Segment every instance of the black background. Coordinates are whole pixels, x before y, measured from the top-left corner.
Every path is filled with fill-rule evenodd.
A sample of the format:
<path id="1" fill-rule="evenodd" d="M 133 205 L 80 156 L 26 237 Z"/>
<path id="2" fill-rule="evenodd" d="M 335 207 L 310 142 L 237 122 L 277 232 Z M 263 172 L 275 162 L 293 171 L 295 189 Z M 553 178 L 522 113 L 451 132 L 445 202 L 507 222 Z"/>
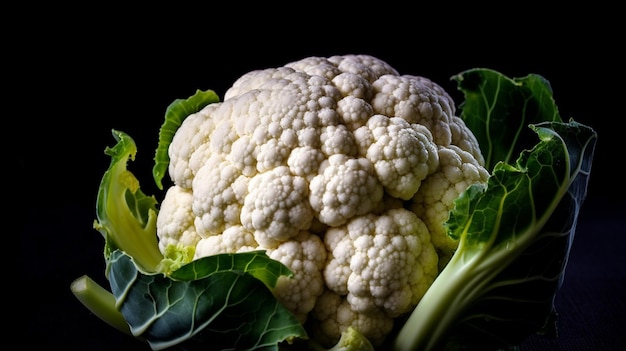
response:
<path id="1" fill-rule="evenodd" d="M 539 5 L 510 3 L 504 8 L 450 5 L 437 6 L 416 4 L 403 8 L 391 3 L 345 5 L 341 11 L 332 3 L 303 3 L 299 5 L 240 4 L 205 9 L 188 5 L 149 10 L 107 7 L 22 9 L 20 29 L 31 28 L 7 39 L 7 84 L 11 114 L 8 126 L 13 141 L 4 144 L 17 154 L 18 176 L 5 171 L 6 186 L 17 199 L 19 211 L 12 210 L 21 225 L 18 275 L 23 283 L 15 292 L 12 278 L 5 279 L 5 291 L 18 296 L 19 336 L 25 346 L 71 350 L 149 349 L 144 345 L 116 332 L 88 312 L 72 295 L 68 286 L 83 273 L 104 285 L 101 235 L 92 228 L 98 184 L 111 159 L 103 153 L 105 147 L 114 145 L 111 129 L 123 130 L 134 138 L 138 146 L 137 160 L 129 165 L 147 193 L 162 196 L 151 179 L 152 158 L 166 107 L 175 99 L 189 97 L 198 89 L 213 89 L 221 96 L 234 80 L 249 70 L 278 66 L 307 56 L 364 53 L 382 58 L 402 73 L 426 76 L 442 85 L 459 102 L 462 98 L 450 76 L 472 67 L 487 67 L 517 78 L 534 72 L 550 80 L 562 117 L 590 125 L 599 135 L 587 199 L 584 203 L 563 286 L 556 300 L 560 313 L 560 339 L 530 338 L 522 350 L 617 350 L 624 344 L 626 280 L 624 253 L 624 146 L 623 44 L 623 25 L 616 9 L 601 6 L 549 10 Z"/>

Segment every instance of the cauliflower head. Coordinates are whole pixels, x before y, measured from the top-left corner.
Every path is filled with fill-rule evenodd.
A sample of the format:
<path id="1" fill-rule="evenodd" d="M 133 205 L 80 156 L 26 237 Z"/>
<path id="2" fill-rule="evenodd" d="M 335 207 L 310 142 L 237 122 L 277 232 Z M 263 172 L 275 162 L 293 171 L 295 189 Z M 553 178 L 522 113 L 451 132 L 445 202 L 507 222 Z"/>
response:
<path id="1" fill-rule="evenodd" d="M 368 55 L 344 55 L 328 57 L 310 57 L 278 67 L 253 71 L 243 75 L 226 92 L 222 102 L 211 104 L 184 119 L 169 147 L 169 174 L 173 184 L 167 191 L 161 205 L 157 223 L 160 251 L 174 245 L 195 248 L 195 258 L 221 253 L 266 250 L 269 256 L 288 266 L 295 273 L 291 279 L 283 277 L 273 293 L 322 340 L 331 345 L 337 342 L 343 329 L 356 327 L 376 345 L 381 344 L 393 326 L 393 320 L 408 313 L 414 308 L 458 244 L 446 235 L 444 223 L 456 197 L 471 184 L 486 181 L 488 177 L 478 143 L 461 118 L 456 117 L 454 101 L 439 85 L 424 77 L 400 74 L 386 62 Z"/>

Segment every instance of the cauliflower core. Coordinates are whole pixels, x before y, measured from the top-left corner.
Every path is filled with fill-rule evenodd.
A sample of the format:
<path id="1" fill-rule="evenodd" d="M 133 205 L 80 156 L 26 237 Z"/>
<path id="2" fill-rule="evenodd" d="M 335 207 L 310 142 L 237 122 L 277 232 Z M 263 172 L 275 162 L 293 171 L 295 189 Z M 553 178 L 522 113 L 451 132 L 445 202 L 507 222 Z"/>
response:
<path id="1" fill-rule="evenodd" d="M 195 248 L 195 258 L 221 253 L 266 250 L 270 257 L 283 263 L 295 273 L 292 279 L 282 277 L 274 291 L 275 296 L 302 321 L 316 338 L 330 345 L 337 343 L 342 331 L 351 326 L 356 327 L 376 345 L 380 345 L 392 329 L 394 319 L 411 312 L 454 251 L 457 243 L 446 235 L 444 225 L 455 198 L 471 184 L 486 181 L 488 177 L 477 141 L 462 119 L 456 116 L 453 100 L 440 86 L 423 77 L 400 74 L 387 63 L 367 54 L 326 57 L 310 57 L 279 67 L 249 72 L 238 79 L 226 93 L 222 102 L 212 104 L 186 118 L 176 133 L 169 148 L 169 174 L 174 184 L 167 192 L 162 202 L 157 222 L 160 249 L 164 252 L 170 244 Z"/>

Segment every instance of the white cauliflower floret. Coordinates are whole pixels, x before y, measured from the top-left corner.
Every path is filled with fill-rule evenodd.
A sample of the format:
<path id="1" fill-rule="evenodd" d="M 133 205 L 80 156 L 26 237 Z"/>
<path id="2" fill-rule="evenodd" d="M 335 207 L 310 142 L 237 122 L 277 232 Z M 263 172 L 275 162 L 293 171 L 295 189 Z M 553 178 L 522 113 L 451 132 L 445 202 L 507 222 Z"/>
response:
<path id="1" fill-rule="evenodd" d="M 451 96 L 439 86 L 427 78 L 409 75 L 399 76 L 383 76 L 373 84 L 377 95 L 373 98 L 372 105 L 375 113 L 402 118 L 413 124 L 419 124 L 427 128 L 431 133 L 435 143 L 442 146 L 455 145 L 465 151 L 470 152 L 482 165 L 484 161 L 478 143 L 473 134 L 466 126 L 462 119 L 455 115 L 455 107 Z"/>
<path id="2" fill-rule="evenodd" d="M 455 113 L 453 100 L 440 86 L 424 77 L 401 75 L 386 62 L 368 55 L 340 55 L 329 57 L 310 57 L 279 67 L 253 71 L 243 75 L 226 92 L 222 102 L 210 104 L 183 120 L 169 147 L 169 174 L 174 184 L 163 200 L 157 223 L 161 251 L 174 244 L 195 248 L 195 258 L 221 253 L 263 250 L 293 271 L 293 279 L 280 278 L 274 293 L 298 318 L 332 345 L 347 326 L 353 326 L 375 343 L 381 343 L 392 328 L 393 321 L 414 308 L 438 272 L 438 262 L 444 262 L 456 246 L 445 235 L 443 224 L 454 199 L 473 182 L 485 182 L 487 177 L 476 138 Z"/>
<path id="3" fill-rule="evenodd" d="M 398 76 L 388 75 L 380 78 L 373 84 L 376 94 L 372 100 L 372 104 L 375 113 L 402 118 L 411 123 L 419 123 L 431 131 L 434 141 L 439 145 L 447 145 L 451 143 L 451 135 L 448 124 L 454 113 L 454 105 L 450 96 L 430 80 L 422 77 L 412 76 Z"/>
<path id="4" fill-rule="evenodd" d="M 167 246 L 181 244 L 185 246 L 194 246 L 203 238 L 198 234 L 194 223 L 195 217 L 191 209 L 193 200 L 193 196 L 191 192 L 178 186 L 173 186 L 168 189 L 165 197 L 160 206 L 160 211 L 156 224 L 159 229 L 159 248 L 161 252 L 165 252 Z"/>
<path id="5" fill-rule="evenodd" d="M 314 338 L 323 345 L 329 348 L 336 344 L 341 335 L 341 332 L 345 330 L 349 327 L 354 327 L 367 337 L 373 345 L 381 345 L 384 341 L 386 336 L 393 328 L 394 323 L 392 318 L 388 316 L 381 310 L 377 309 L 367 312 L 359 312 L 355 311 L 345 298 L 345 297 L 327 289 L 319 298 L 314 309 L 311 313 L 312 317 L 316 322 L 312 324 L 311 332 Z"/>
<path id="6" fill-rule="evenodd" d="M 408 312 L 414 307 L 433 281 L 438 272 L 437 265 L 438 258 L 432 245 L 427 227 L 415 214 L 407 210 L 401 208 L 390 210 L 380 215 L 368 214 L 354 218 L 344 226 L 330 229 L 325 237 L 325 241 L 329 254 L 329 261 L 324 272 L 327 287 L 338 294 L 345 295 L 353 310 L 363 312 L 379 309 L 392 318 Z"/>
<path id="7" fill-rule="evenodd" d="M 374 115 L 372 106 L 365 100 L 351 95 L 349 95 L 338 101 L 337 112 L 341 119 L 341 122 L 351 130 L 355 130 L 367 123 L 370 117 Z"/>
<path id="8" fill-rule="evenodd" d="M 322 271 L 326 262 L 327 253 L 321 238 L 306 231 L 302 231 L 292 240 L 284 242 L 274 249 L 267 250 L 269 257 L 281 262 L 294 272 L 294 278 L 280 277 L 273 291 L 276 296 L 286 307 L 292 311 L 301 322 L 306 322 L 308 314 L 314 307 L 325 286 L 323 280 Z"/>
<path id="9" fill-rule="evenodd" d="M 298 234 L 300 230 L 308 230 L 315 215 L 308 201 L 309 191 L 308 184 L 304 178 L 291 174 L 288 167 L 282 166 L 260 174 L 249 182 L 248 191 L 240 217 L 243 226 L 254 233 L 256 241 L 263 247 L 272 248 L 290 239 Z"/>
<path id="10" fill-rule="evenodd" d="M 451 238 L 446 233 L 444 224 L 448 217 L 449 211 L 453 208 L 455 199 L 472 184 L 486 182 L 489 176 L 488 171 L 469 153 L 453 145 L 439 148 L 439 168 L 424 181 L 420 189 L 413 198 L 410 207 L 426 224 L 430 232 L 431 239 L 440 256 L 440 266 L 443 267 L 449 260 L 458 245 L 458 241 Z"/>
<path id="11" fill-rule="evenodd" d="M 212 154 L 205 162 L 204 166 L 198 170 L 192 182 L 193 196 L 192 209 L 195 216 L 195 224 L 197 233 L 203 237 L 222 233 L 228 226 L 239 224 L 242 205 L 247 191 L 248 178 L 242 175 L 240 171 L 219 154 Z M 205 179 L 213 179 L 213 182 L 202 181 Z"/>
<path id="12" fill-rule="evenodd" d="M 370 161 L 364 158 L 352 158 L 339 154 L 330 157 L 320 167 L 320 174 L 314 177 L 310 183 L 311 192 L 310 197 L 311 206 L 316 212 L 321 222 L 331 226 L 341 225 L 353 216 L 367 213 L 377 206 L 378 202 L 382 199 L 383 191 L 381 182 L 376 178 L 373 166 Z"/>
<path id="13" fill-rule="evenodd" d="M 436 169 L 438 164 L 438 156 L 436 152 L 436 144 L 433 143 L 431 133 L 421 125 L 415 124 L 411 125 L 403 119 L 394 117 L 390 118 L 382 115 L 375 115 L 368 120 L 367 125 L 359 129 L 355 132 L 359 141 L 360 154 L 367 158 L 374 166 L 378 178 L 382 183 L 385 189 L 391 196 L 405 200 L 410 199 L 420 187 L 421 181 Z"/>
<path id="14" fill-rule="evenodd" d="M 212 116 L 213 110 L 219 106 L 218 104 L 211 104 L 198 112 L 189 116 L 184 120 L 185 128 L 179 128 L 175 134 L 168 150 L 168 154 L 170 159 L 169 168 L 170 177 L 175 184 L 181 187 L 189 189 L 194 178 L 199 168 L 203 166 L 205 161 L 211 155 L 208 153 L 209 139 L 213 134 L 215 127 L 215 122 Z"/>
<path id="15" fill-rule="evenodd" d="M 253 234 L 242 226 L 238 225 L 239 226 L 232 226 L 224 230 L 223 233 L 206 237 L 199 240 L 196 245 L 195 255 L 194 260 L 203 257 L 226 253 L 232 253 L 247 252 L 257 250 L 259 246 L 255 239 Z"/>

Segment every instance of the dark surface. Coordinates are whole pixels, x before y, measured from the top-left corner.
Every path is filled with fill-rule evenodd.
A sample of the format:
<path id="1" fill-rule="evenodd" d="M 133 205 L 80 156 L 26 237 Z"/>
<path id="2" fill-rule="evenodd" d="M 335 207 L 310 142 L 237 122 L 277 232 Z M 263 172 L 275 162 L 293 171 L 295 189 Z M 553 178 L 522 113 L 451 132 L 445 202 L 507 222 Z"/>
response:
<path id="1" fill-rule="evenodd" d="M 595 128 L 599 136 L 587 201 L 584 203 L 564 282 L 555 302 L 559 312 L 559 339 L 551 340 L 535 336 L 528 341 L 521 350 L 624 350 L 626 318 L 626 272 L 623 167 L 624 100 L 620 86 L 623 57 L 618 44 L 623 42 L 611 9 L 595 12 L 586 8 L 551 14 L 519 8 L 491 18 L 462 12 L 456 17 L 432 23 L 395 9 L 390 21 L 373 20 L 371 10 L 324 16 L 271 18 L 249 12 L 248 17 L 234 16 L 227 27 L 216 27 L 215 16 L 232 12 L 209 12 L 197 19 L 191 19 L 191 9 L 174 9 L 163 19 L 115 10 L 107 16 L 57 17 L 31 37 L 23 38 L 15 51 L 29 58 L 13 91 L 24 99 L 17 114 L 18 130 L 28 136 L 29 144 L 15 143 L 20 148 L 18 162 L 20 178 L 19 215 L 21 235 L 20 276 L 24 290 L 14 291 L 23 310 L 18 336 L 25 346 L 67 350 L 149 350 L 146 346 L 110 328 L 87 311 L 70 293 L 71 281 L 85 274 L 105 285 L 101 235 L 92 229 L 97 186 L 110 159 L 102 153 L 105 147 L 114 145 L 111 129 L 124 130 L 136 140 L 139 150 L 132 168 L 148 194 L 160 194 L 151 184 L 152 158 L 165 108 L 175 99 L 191 96 L 197 89 L 214 89 L 221 97 L 229 85 L 242 74 L 253 69 L 278 66 L 303 57 L 364 52 L 378 56 L 403 73 L 427 76 L 445 87 L 459 102 L 461 98 L 449 77 L 473 67 L 489 67 L 516 78 L 535 72 L 550 80 L 563 118 L 572 117 Z M 171 18 L 179 16 L 186 19 L 183 23 L 170 23 Z M 506 40 L 493 37 L 497 33 L 506 33 Z M 137 24 L 137 17 L 148 22 Z M 229 34 L 237 27 L 240 34 Z M 292 31 L 301 38 L 294 41 Z"/>

